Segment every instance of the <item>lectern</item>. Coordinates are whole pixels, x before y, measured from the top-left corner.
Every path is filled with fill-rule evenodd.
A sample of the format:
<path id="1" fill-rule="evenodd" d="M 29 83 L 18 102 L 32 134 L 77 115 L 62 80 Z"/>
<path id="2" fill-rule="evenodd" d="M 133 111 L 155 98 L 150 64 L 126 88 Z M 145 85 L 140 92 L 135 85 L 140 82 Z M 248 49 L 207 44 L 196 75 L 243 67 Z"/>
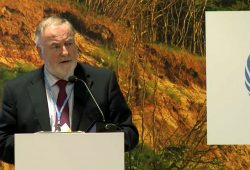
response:
<path id="1" fill-rule="evenodd" d="M 124 170 L 124 133 L 120 132 L 106 133 L 62 133 L 42 132 L 44 133 L 28 134 L 15 134 L 15 170 Z"/>

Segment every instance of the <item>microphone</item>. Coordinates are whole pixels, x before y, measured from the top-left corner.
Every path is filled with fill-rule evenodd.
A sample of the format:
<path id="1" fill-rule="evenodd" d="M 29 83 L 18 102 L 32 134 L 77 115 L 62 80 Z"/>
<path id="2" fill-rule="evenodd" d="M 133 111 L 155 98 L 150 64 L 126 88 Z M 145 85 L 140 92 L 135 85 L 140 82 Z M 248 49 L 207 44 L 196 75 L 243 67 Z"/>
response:
<path id="1" fill-rule="evenodd" d="M 83 83 L 91 96 L 94 102 L 102 116 L 103 120 L 102 122 L 93 121 L 86 131 L 87 132 L 115 132 L 117 130 L 115 126 L 113 126 L 110 128 L 106 128 L 106 126 L 107 124 L 103 113 L 99 106 L 90 90 L 85 82 L 81 79 L 80 79 L 76 76 L 70 76 L 68 79 L 69 82 L 71 83 L 75 83 L 79 81 Z"/>
<path id="2" fill-rule="evenodd" d="M 81 81 L 85 86 L 92 98 L 101 114 L 103 119 L 103 122 L 105 122 L 105 118 L 103 113 L 95 99 L 87 85 L 82 79 L 80 79 L 76 76 L 70 76 L 68 79 L 68 80 L 70 83 L 74 83 L 78 81 Z"/>

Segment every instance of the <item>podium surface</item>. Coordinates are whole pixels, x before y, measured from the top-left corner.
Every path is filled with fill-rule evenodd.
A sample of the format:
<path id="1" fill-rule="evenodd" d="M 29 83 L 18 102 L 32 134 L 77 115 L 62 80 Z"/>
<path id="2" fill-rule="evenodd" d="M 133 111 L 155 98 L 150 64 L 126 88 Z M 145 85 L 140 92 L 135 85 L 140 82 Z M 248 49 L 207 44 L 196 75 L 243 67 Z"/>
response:
<path id="1" fill-rule="evenodd" d="M 77 170 L 124 170 L 124 133 L 120 132 L 106 133 L 44 133 L 28 134 L 15 134 L 15 170 L 70 170 L 68 169 Z"/>

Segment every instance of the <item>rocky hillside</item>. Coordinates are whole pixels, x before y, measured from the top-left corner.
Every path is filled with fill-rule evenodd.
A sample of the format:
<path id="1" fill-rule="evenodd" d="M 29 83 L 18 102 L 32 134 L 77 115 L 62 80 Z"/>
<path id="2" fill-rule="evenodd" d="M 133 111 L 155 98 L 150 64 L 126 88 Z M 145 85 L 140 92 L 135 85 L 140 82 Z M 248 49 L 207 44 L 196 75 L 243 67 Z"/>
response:
<path id="1" fill-rule="evenodd" d="M 165 45 L 150 44 L 138 41 L 132 30 L 123 23 L 112 21 L 103 15 L 99 15 L 70 1 L 16 0 L 0 0 L 0 67 L 15 68 L 17 63 L 39 67 L 42 63 L 35 50 L 34 32 L 39 22 L 45 17 L 53 15 L 59 15 L 68 19 L 74 26 L 76 30 L 76 41 L 79 51 L 79 62 L 84 62 L 88 64 L 113 69 L 117 74 L 122 91 L 133 112 L 133 119 L 140 132 L 141 141 L 141 145 L 147 145 L 156 152 L 163 148 L 163 152 L 167 155 L 166 159 L 172 162 L 171 166 L 184 169 L 192 166 L 195 169 L 205 169 L 217 167 L 221 169 L 247 169 L 250 162 L 249 157 L 250 148 L 247 146 L 206 146 L 206 66 L 204 58 L 193 56 L 187 52 L 176 49 L 170 48 Z M 174 153 L 171 149 L 175 149 L 175 153 L 180 153 L 183 155 L 178 158 L 167 154 Z M 140 148 L 136 148 L 134 152 L 141 152 Z"/>

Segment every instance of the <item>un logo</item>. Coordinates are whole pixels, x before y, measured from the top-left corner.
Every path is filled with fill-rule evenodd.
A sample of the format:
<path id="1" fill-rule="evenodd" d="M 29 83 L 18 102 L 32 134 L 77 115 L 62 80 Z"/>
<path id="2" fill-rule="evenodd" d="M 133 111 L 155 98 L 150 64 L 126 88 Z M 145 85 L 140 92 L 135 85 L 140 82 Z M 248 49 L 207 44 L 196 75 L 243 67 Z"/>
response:
<path id="1" fill-rule="evenodd" d="M 247 64 L 245 68 L 245 74 L 246 80 L 245 81 L 245 85 L 248 91 L 249 96 L 250 94 L 250 55 L 249 55 L 247 60 Z"/>

